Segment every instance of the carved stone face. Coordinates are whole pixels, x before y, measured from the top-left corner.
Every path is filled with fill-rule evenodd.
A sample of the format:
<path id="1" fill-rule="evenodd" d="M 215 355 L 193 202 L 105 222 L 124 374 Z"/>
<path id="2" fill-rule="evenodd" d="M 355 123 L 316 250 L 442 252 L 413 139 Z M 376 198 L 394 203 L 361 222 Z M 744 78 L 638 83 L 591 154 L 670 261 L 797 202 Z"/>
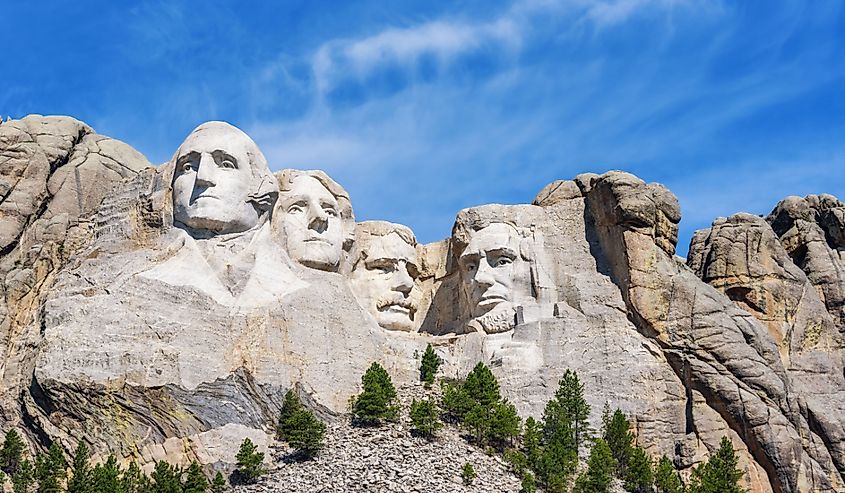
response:
<path id="1" fill-rule="evenodd" d="M 521 258 L 519 247 L 520 239 L 514 228 L 504 223 L 494 223 L 474 233 L 459 259 L 462 289 L 470 311 L 470 315 L 475 319 L 480 319 L 486 330 L 491 331 L 486 326 L 485 317 L 498 326 L 502 319 L 508 317 L 519 292 L 526 289 L 529 284 L 528 264 Z"/>
<path id="2" fill-rule="evenodd" d="M 174 210 L 174 221 L 194 231 L 209 234 L 221 234 L 243 232 L 256 226 L 259 220 L 259 213 L 248 199 L 253 187 L 251 164 L 247 150 L 248 137 L 234 127 L 224 123 L 217 122 L 199 127 L 191 133 L 181 145 L 176 155 L 172 194 Z"/>
<path id="3" fill-rule="evenodd" d="M 311 268 L 329 271 L 337 271 L 341 257 L 344 239 L 344 232 L 337 198 L 316 179 L 307 175 L 300 175 L 293 179 L 289 190 L 282 193 L 279 198 L 280 223 L 283 230 L 287 251 L 292 260 Z"/>
<path id="4" fill-rule="evenodd" d="M 410 331 L 414 329 L 414 318 L 417 308 L 417 302 L 412 293 L 417 272 L 417 257 L 415 248 L 407 242 L 398 234 L 394 232 L 383 236 L 369 236 L 365 244 L 361 246 L 361 257 L 350 274 L 351 286 L 360 304 L 370 312 L 381 327 L 390 330 Z"/>

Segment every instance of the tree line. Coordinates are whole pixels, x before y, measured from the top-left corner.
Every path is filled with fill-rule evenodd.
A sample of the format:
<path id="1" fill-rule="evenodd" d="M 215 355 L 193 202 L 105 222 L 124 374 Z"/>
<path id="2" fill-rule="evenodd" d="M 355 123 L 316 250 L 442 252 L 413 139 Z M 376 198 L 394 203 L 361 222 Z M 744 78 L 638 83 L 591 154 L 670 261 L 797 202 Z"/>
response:
<path id="1" fill-rule="evenodd" d="M 584 387 L 575 371 L 565 370 L 553 399 L 547 402 L 541 420 L 529 417 L 523 421 L 513 404 L 502 397 L 497 379 L 486 365 L 478 363 L 463 380 L 440 380 L 440 396 L 412 400 L 409 411 L 413 434 L 434 441 L 445 424 L 460 427 L 473 444 L 503 456 L 513 472 L 521 478 L 522 493 L 534 493 L 539 487 L 550 493 L 608 493 L 615 478 L 621 481 L 625 490 L 634 493 L 743 493 L 739 483 L 744 473 L 738 469 L 736 454 L 729 439 L 723 436 L 719 448 L 707 461 L 694 468 L 689 481 L 685 485 L 669 457 L 652 458 L 637 444 L 628 419 L 620 409 L 612 411 L 606 403 L 601 418 L 601 429 L 597 432 L 588 425 L 591 409 L 584 396 Z M 218 493 L 227 489 L 227 481 L 219 471 L 209 481 L 197 461 L 184 468 L 161 461 L 156 462 L 153 471 L 147 476 L 134 461 L 122 469 L 114 455 L 109 455 L 104 462 L 91 466 L 89 449 L 83 441 L 79 443 L 69 464 L 56 441 L 33 460 L 24 457 L 25 445 L 17 431 L 11 428 L 6 434 L 0 454 L 0 485 L 10 481 L 14 493 Z M 362 377 L 362 392 L 350 399 L 351 423 L 356 426 L 377 426 L 398 420 L 400 409 L 396 389 L 387 371 L 377 362 L 373 362 Z M 324 446 L 326 425 L 301 403 L 296 392 L 292 389 L 286 393 L 276 426 L 276 439 L 289 443 L 292 460 L 311 460 Z M 245 438 L 235 458 L 237 467 L 231 478 L 236 482 L 251 483 L 267 472 L 264 466 L 264 455 L 250 439 Z M 434 384 L 441 361 L 429 343 L 423 354 L 420 367 L 420 380 L 428 389 Z M 463 463 L 459 473 L 466 485 L 477 476 L 471 463 Z M 579 452 L 589 448 L 586 467 L 579 467 Z"/>

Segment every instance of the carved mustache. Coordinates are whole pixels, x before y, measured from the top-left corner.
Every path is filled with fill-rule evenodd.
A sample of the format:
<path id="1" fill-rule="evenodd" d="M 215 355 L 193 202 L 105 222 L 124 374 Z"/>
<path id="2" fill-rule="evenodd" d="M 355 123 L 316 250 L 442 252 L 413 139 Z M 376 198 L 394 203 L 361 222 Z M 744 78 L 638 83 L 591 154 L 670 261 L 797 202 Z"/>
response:
<path id="1" fill-rule="evenodd" d="M 398 294 L 393 294 L 379 298 L 376 303 L 376 309 L 381 310 L 390 306 L 399 306 L 409 310 L 413 313 L 416 309 L 415 304 L 410 299 Z"/>

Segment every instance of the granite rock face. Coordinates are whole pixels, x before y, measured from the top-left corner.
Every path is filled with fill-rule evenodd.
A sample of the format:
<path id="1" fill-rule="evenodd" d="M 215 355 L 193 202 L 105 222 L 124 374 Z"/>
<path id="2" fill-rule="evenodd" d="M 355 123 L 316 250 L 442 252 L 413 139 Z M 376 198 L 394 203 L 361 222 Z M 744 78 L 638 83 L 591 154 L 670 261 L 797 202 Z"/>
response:
<path id="1" fill-rule="evenodd" d="M 843 205 L 830 196 L 785 199 L 768 219 L 742 214 L 719 220 L 693 238 L 687 265 L 674 255 L 681 215 L 678 201 L 668 189 L 621 172 L 583 175 L 547 185 L 529 205 L 485 205 L 458 211 L 450 239 L 421 245 L 407 227 L 381 221 L 354 222 L 354 198 L 322 171 L 280 170 L 285 163 L 268 163 L 249 136 L 222 121 L 203 124 L 190 134 L 168 162 L 152 168 L 140 154 L 70 118 L 29 117 L 0 125 L 0 174 L 5 199 L 0 204 L 3 360 L 2 423 L 24 429 L 34 447 L 56 440 L 69 450 L 83 439 L 95 450 L 148 464 L 161 458 L 183 463 L 195 459 L 211 468 L 230 469 L 238 444 L 246 435 L 266 450 L 273 445 L 273 427 L 284 393 L 293 387 L 308 406 L 340 431 L 350 397 L 360 391 L 360 377 L 373 360 L 381 362 L 397 384 L 407 388 L 418 380 L 419 355 L 430 343 L 444 360 L 442 376 L 461 378 L 480 360 L 489 365 L 521 415 L 539 417 L 565 369 L 576 370 L 585 386 L 595 428 L 605 402 L 629 414 L 640 444 L 655 456 L 666 454 L 685 472 L 706 459 L 726 434 L 735 444 L 750 492 L 845 492 L 845 376 L 843 372 Z"/>

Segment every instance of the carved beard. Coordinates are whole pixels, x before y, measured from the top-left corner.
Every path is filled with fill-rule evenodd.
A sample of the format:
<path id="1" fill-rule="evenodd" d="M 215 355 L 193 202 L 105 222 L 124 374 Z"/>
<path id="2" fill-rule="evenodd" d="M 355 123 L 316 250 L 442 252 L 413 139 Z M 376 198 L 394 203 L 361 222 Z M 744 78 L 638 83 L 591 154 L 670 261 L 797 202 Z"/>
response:
<path id="1" fill-rule="evenodd" d="M 472 320 L 468 325 L 476 330 L 482 330 L 488 334 L 494 334 L 506 332 L 514 328 L 515 324 L 515 311 L 512 303 L 502 303 L 494 308 L 489 312 Z"/>

